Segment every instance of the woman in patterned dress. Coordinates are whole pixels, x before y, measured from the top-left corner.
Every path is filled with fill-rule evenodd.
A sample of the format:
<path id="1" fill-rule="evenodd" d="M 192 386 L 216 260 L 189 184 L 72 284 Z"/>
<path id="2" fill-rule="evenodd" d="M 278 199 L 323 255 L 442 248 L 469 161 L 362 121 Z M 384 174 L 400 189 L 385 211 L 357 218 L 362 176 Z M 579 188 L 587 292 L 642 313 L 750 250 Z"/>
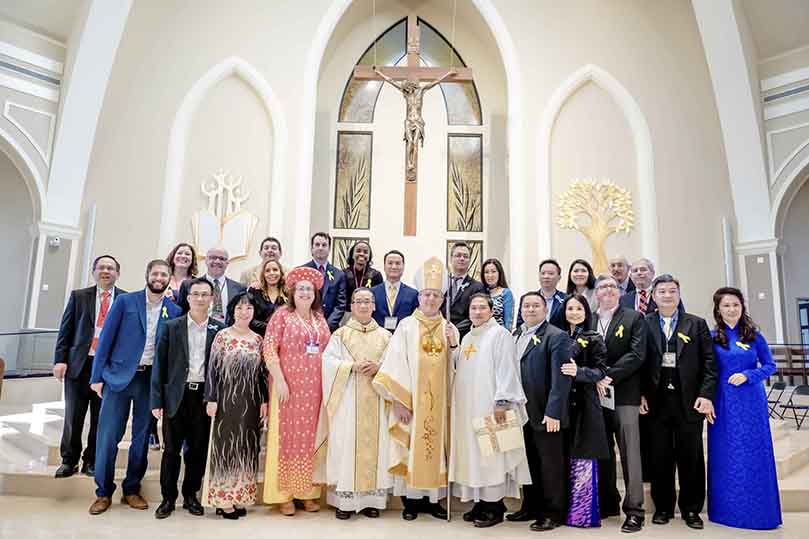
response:
<path id="1" fill-rule="evenodd" d="M 229 301 L 227 317 L 235 321 L 232 326 L 219 332 L 212 343 L 205 390 L 208 415 L 213 418 L 203 493 L 203 505 L 217 507 L 217 513 L 224 518 L 233 520 L 246 515 L 245 506 L 255 504 L 259 463 L 261 426 L 267 415 L 267 374 L 261 354 L 262 338 L 248 328 L 255 312 L 246 292 L 241 292 Z"/>
<path id="2" fill-rule="evenodd" d="M 287 274 L 289 305 L 278 308 L 268 324 L 264 340 L 264 357 L 271 376 L 271 390 L 264 487 L 264 503 L 278 504 L 281 514 L 292 516 L 295 511 L 294 500 L 302 500 L 305 511 L 319 511 L 320 488 L 315 484 L 324 480 L 320 466 L 325 455 L 325 446 L 316 447 L 316 439 L 319 429 L 325 429 L 325 418 L 321 415 L 322 387 L 321 355 L 330 338 L 329 328 L 321 308 L 320 291 L 323 285 L 323 275 L 315 268 L 297 267 Z"/>
<path id="3" fill-rule="evenodd" d="M 493 305 L 493 318 L 502 326 L 510 331 L 512 330 L 514 310 L 514 299 L 512 291 L 508 287 L 506 277 L 501 263 L 498 259 L 490 258 L 485 261 L 481 268 L 481 273 L 486 291 L 491 297 Z"/>
<path id="4" fill-rule="evenodd" d="M 714 296 L 714 316 L 716 324 L 713 334 L 714 350 L 718 373 L 715 402 L 716 420 L 708 426 L 708 516 L 711 521 L 728 526 L 750 529 L 776 529 L 782 524 L 780 500 L 766 392 L 762 382 L 776 372 L 776 366 L 767 343 L 748 314 L 741 290 L 727 287 L 718 289 Z"/>

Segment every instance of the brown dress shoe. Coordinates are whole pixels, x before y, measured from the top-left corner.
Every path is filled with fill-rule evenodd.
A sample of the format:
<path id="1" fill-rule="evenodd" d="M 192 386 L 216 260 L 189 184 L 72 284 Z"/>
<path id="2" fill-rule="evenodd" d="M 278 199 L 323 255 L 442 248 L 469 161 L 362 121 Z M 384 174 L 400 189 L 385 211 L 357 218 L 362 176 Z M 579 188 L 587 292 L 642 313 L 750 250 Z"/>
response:
<path id="1" fill-rule="evenodd" d="M 89 508 L 89 513 L 92 515 L 98 515 L 108 510 L 111 504 L 111 497 L 98 497 Z"/>
<path id="2" fill-rule="evenodd" d="M 148 504 L 144 498 L 139 494 L 132 494 L 130 495 L 124 495 L 122 498 L 121 503 L 128 505 L 135 509 L 144 510 L 148 509 Z"/>
<path id="3" fill-rule="evenodd" d="M 304 500 L 303 502 L 304 506 L 304 510 L 307 512 L 318 512 L 320 509 L 320 504 L 317 502 L 313 500 Z"/>

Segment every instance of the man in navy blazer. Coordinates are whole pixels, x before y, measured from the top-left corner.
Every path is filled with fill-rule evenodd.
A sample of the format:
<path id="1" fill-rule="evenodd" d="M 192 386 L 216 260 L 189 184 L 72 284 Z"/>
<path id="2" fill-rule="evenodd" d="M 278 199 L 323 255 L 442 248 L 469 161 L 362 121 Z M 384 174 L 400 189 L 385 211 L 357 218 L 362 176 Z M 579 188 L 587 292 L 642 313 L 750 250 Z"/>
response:
<path id="1" fill-rule="evenodd" d="M 561 278 L 561 267 L 557 261 L 553 259 L 546 259 L 541 262 L 539 266 L 539 273 L 540 289 L 536 291 L 541 294 L 546 303 L 546 319 L 550 324 L 560 328 L 564 328 L 564 314 L 561 307 L 566 295 L 561 291 L 556 288 Z M 521 308 L 518 314 L 517 326 L 519 327 L 523 322 Z"/>
<path id="2" fill-rule="evenodd" d="M 317 269 L 324 275 L 324 285 L 321 291 L 321 302 L 324 314 L 331 332 L 335 331 L 339 326 L 345 312 L 347 304 L 346 287 L 346 278 L 344 273 L 327 261 L 331 247 L 331 236 L 324 232 L 317 232 L 311 238 L 310 244 L 313 260 L 303 265 Z"/>
<path id="3" fill-rule="evenodd" d="M 418 306 L 418 291 L 400 281 L 404 270 L 404 255 L 399 251 L 393 250 L 385 254 L 384 265 L 385 278 L 384 282 L 371 288 L 375 301 L 375 309 L 372 316 L 379 325 L 392 332 L 395 330 L 401 320 L 411 315 Z"/>
<path id="4" fill-rule="evenodd" d="M 151 419 L 150 400 L 151 367 L 164 321 L 181 315 L 181 309 L 164 295 L 170 279 L 169 265 L 163 260 L 153 260 L 146 267 L 146 289 L 121 296 L 115 301 L 107 316 L 97 347 L 90 381 L 91 387 L 102 399 L 97 438 L 95 477 L 97 498 L 89 509 L 90 514 L 99 514 L 108 510 L 115 487 L 114 476 L 118 445 L 123 437 L 132 407 L 132 436 L 125 479 L 122 484 L 123 494 L 122 502 L 136 509 L 145 509 L 149 506 L 140 494 L 141 483 L 147 467 L 148 436 Z"/>
<path id="5" fill-rule="evenodd" d="M 81 470 L 83 474 L 93 476 L 95 464 L 95 447 L 98 419 L 102 401 L 89 387 L 93 359 L 101 330 L 112 303 L 127 292 L 114 286 L 120 274 L 120 266 L 117 260 L 109 255 L 101 255 L 92 262 L 93 278 L 97 285 L 72 291 L 61 322 L 55 348 L 53 374 L 56 379 L 64 382 L 65 411 L 60 450 L 62 462 L 55 474 L 56 479 L 70 477 L 78 471 L 78 463 L 80 455 L 83 462 Z M 86 448 L 82 456 L 82 433 L 88 406 L 90 410 L 90 422 Z"/>

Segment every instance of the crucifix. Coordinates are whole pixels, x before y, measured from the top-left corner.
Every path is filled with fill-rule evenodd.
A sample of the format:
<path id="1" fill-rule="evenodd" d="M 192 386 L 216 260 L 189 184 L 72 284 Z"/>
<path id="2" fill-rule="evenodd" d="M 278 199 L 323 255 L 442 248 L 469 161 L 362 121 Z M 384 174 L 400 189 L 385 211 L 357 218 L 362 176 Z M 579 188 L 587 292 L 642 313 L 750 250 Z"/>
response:
<path id="1" fill-rule="evenodd" d="M 417 227 L 417 192 L 418 148 L 424 143 L 424 121 L 422 115 L 423 96 L 426 91 L 442 82 L 458 82 L 473 81 L 472 70 L 464 67 L 450 68 L 424 67 L 420 66 L 420 45 L 419 28 L 416 15 L 409 15 L 407 25 L 407 61 L 405 67 L 384 67 L 361 65 L 354 67 L 354 80 L 375 80 L 389 83 L 402 93 L 406 103 L 406 115 L 404 124 L 405 158 L 404 231 L 404 236 L 415 236 Z"/>

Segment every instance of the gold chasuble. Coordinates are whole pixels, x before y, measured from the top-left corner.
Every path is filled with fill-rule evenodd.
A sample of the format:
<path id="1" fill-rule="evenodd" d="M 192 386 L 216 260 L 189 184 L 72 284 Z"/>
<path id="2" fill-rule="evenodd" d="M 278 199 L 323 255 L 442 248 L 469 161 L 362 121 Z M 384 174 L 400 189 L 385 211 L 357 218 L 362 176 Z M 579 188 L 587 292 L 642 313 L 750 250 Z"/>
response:
<path id="1" fill-rule="evenodd" d="M 323 353 L 323 392 L 329 427 L 328 441 L 327 484 L 335 486 L 339 491 L 366 492 L 388 487 L 390 482 L 379 474 L 380 442 L 389 443 L 386 434 L 387 421 L 385 403 L 372 387 L 372 377 L 351 370 L 354 364 L 367 360 L 380 364 L 391 335 L 372 320 L 364 325 L 352 318 L 346 324 L 335 331 Z M 382 450 L 387 453 L 387 446 Z"/>
<path id="2" fill-rule="evenodd" d="M 392 337 L 382 365 L 373 382 L 375 388 L 386 400 L 399 402 L 414 413 L 410 423 L 406 425 L 400 422 L 391 409 L 390 418 L 390 473 L 405 478 L 407 487 L 417 489 L 433 489 L 447 486 L 447 444 L 448 424 L 447 387 L 448 347 L 444 334 L 446 322 L 440 314 L 431 318 L 426 317 L 419 309 L 412 316 L 403 320 Z"/>

